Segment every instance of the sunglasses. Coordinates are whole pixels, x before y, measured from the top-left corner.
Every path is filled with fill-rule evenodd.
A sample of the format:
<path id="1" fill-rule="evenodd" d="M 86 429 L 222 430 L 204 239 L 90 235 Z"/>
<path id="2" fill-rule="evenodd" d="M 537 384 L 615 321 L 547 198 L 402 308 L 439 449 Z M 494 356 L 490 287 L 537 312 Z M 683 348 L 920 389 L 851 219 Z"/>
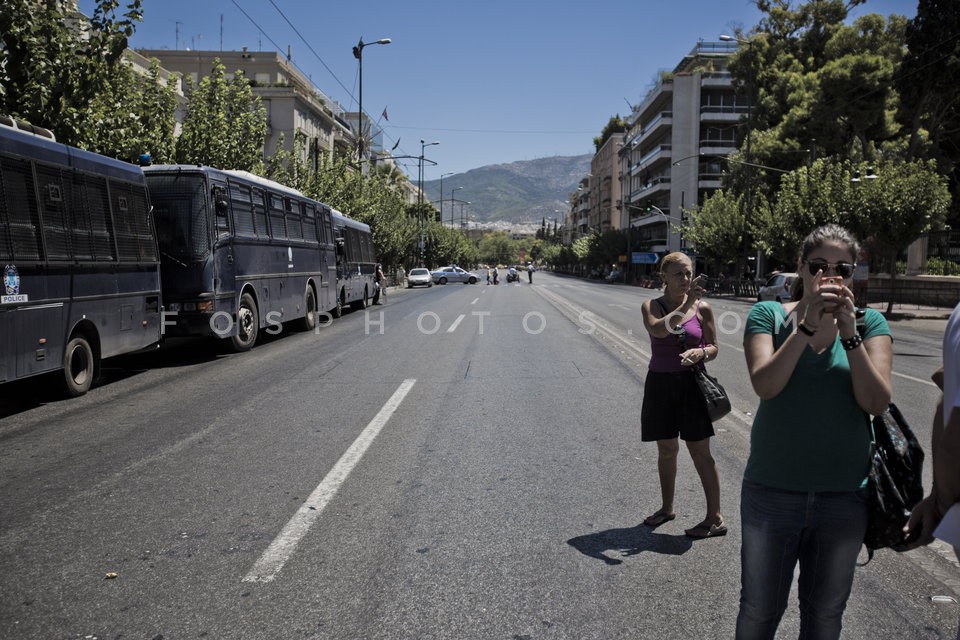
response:
<path id="1" fill-rule="evenodd" d="M 804 260 L 810 274 L 814 276 L 821 272 L 826 274 L 829 269 L 834 269 L 836 274 L 843 278 L 848 278 L 853 275 L 856 265 L 848 262 L 830 263 L 822 261 L 808 261 Z"/>

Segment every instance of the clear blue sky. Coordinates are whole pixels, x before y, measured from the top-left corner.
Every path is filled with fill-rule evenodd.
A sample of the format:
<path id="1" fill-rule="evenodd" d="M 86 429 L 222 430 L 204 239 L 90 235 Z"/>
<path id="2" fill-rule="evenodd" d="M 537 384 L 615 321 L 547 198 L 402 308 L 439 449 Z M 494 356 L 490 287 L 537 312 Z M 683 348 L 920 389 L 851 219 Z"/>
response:
<path id="1" fill-rule="evenodd" d="M 370 0 L 328 2 L 312 0 L 144 0 L 144 18 L 130 44 L 135 48 L 179 48 L 183 49 L 220 50 L 227 50 L 286 50 L 289 44 L 293 61 L 319 89 L 349 110 L 356 110 L 358 64 L 351 51 L 361 37 L 367 42 L 390 37 L 393 44 L 366 46 L 363 56 L 363 99 L 365 112 L 376 121 L 386 108 L 389 120 L 382 121 L 387 149 L 400 140 L 396 155 L 420 155 L 420 140 L 441 142 L 426 149 L 425 157 L 438 163 L 425 169 L 427 181 L 485 165 L 559 155 L 593 153 L 593 141 L 612 115 L 629 113 L 628 104 L 640 101 L 660 69 L 672 69 L 700 40 L 716 41 L 719 35 L 754 26 L 762 17 L 751 0 L 616 0 L 413 0 L 406 2 Z M 917 0 L 868 0 L 854 15 L 869 13 L 915 15 Z M 95 0 L 79 0 L 80 9 L 90 16 Z M 405 160 L 407 174 L 416 178 L 416 161 Z"/>

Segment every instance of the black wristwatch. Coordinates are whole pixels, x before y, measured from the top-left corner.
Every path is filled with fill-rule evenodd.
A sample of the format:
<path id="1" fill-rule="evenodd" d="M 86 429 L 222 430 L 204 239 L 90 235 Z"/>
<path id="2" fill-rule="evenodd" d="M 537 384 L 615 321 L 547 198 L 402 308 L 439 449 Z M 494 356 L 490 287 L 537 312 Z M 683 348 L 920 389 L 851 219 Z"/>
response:
<path id="1" fill-rule="evenodd" d="M 799 331 L 807 336 L 811 337 L 815 335 L 815 331 L 812 330 L 807 327 L 801 322 L 796 326 Z"/>

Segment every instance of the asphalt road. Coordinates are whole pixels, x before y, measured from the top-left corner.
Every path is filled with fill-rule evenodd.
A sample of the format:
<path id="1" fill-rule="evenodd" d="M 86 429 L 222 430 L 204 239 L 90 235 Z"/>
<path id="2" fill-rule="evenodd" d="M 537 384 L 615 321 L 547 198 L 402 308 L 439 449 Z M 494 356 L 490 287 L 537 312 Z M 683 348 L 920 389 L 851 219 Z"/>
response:
<path id="1" fill-rule="evenodd" d="M 208 342 L 180 341 L 152 354 L 114 360 L 100 385 L 79 400 L 55 400 L 45 379 L 0 386 L 0 638 L 501 638 L 505 639 L 732 638 L 739 591 L 738 494 L 756 400 L 746 376 L 736 317 L 745 318 L 750 305 L 732 300 L 712 301 L 722 319 L 721 357 L 710 366 L 732 394 L 735 410 L 719 424 L 713 448 L 721 474 L 723 509 L 731 532 L 724 538 L 692 542 L 682 531 L 703 519 L 704 499 L 689 457 L 681 453 L 676 520 L 653 532 L 639 523 L 659 505 L 655 446 L 639 442 L 638 415 L 649 344 L 639 319 L 639 304 L 655 292 L 536 273 L 533 284 L 463 285 L 390 291 L 385 305 L 350 313 L 317 331 L 269 337 L 248 354 L 225 354 Z M 857 576 L 845 619 L 844 638 L 953 638 L 957 627 L 960 574 L 952 555 L 939 545 L 904 554 L 882 551 Z M 895 399 L 926 443 L 937 390 L 927 381 L 937 365 L 943 321 L 895 322 Z M 777 637 L 797 637 L 795 595 Z"/>

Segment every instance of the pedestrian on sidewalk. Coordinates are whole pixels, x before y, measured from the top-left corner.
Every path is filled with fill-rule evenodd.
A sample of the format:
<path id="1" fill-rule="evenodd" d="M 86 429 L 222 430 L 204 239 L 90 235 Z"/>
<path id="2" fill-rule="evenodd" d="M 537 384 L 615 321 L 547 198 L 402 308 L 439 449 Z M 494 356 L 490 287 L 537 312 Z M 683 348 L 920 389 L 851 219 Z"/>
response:
<path id="1" fill-rule="evenodd" d="M 679 440 L 684 440 L 704 489 L 706 500 L 706 517 L 698 524 L 684 532 L 695 539 L 726 535 L 727 530 L 720 509 L 720 485 L 718 471 L 710 450 L 710 439 L 715 433 L 691 366 L 717 357 L 718 349 L 714 317 L 711 306 L 700 298 L 704 292 L 700 278 L 693 278 L 692 263 L 686 253 L 674 252 L 664 257 L 661 264 L 661 276 L 666 285 L 660 298 L 645 301 L 642 306 L 643 321 L 651 340 L 651 357 L 645 382 L 641 412 L 641 441 L 657 443 L 658 465 L 662 502 L 660 508 L 643 521 L 647 526 L 657 527 L 675 518 L 674 502 Z"/>
<path id="2" fill-rule="evenodd" d="M 375 284 L 376 292 L 374 298 L 374 304 L 382 304 L 386 296 L 385 275 L 382 269 L 382 265 L 377 262 L 375 274 Z"/>
<path id="3" fill-rule="evenodd" d="M 814 229 L 804 240 L 791 303 L 768 301 L 756 303 L 748 316 L 744 337 L 744 350 L 751 383 L 761 400 L 751 430 L 751 446 L 741 490 L 741 590 L 736 639 L 773 638 L 787 605 L 795 569 L 799 562 L 800 638 L 838 639 L 867 523 L 867 476 L 871 447 L 869 416 L 885 411 L 891 398 L 892 338 L 887 322 L 877 310 L 865 310 L 862 335 L 858 330 L 852 283 L 859 243 L 846 229 L 832 224 Z"/>

